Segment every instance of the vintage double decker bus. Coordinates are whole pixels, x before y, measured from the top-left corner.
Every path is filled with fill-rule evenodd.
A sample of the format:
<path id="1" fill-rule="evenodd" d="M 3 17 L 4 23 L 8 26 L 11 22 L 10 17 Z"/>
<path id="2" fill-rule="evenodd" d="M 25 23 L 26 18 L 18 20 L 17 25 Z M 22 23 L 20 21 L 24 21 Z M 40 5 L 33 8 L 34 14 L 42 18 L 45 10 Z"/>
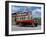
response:
<path id="1" fill-rule="evenodd" d="M 36 22 L 38 21 L 32 18 L 32 13 L 30 12 L 25 12 L 23 13 L 19 12 L 21 13 L 16 13 L 16 15 L 15 20 L 16 24 L 25 26 L 28 25 L 37 26 L 38 23 Z"/>

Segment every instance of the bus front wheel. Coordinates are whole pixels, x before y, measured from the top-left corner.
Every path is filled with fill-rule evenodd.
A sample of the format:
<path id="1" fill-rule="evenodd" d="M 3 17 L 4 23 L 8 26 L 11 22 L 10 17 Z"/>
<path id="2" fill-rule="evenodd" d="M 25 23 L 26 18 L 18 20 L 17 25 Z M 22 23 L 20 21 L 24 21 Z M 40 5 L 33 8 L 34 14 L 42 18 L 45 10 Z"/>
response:
<path id="1" fill-rule="evenodd" d="M 37 25 L 39 24 L 35 23 L 35 27 L 37 27 Z"/>

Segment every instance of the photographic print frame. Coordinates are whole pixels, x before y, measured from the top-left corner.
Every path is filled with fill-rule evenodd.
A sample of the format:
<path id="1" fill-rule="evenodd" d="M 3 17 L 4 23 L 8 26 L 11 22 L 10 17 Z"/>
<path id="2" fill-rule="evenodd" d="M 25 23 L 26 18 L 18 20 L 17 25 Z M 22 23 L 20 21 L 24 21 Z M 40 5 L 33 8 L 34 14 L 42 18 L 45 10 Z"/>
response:
<path id="1" fill-rule="evenodd" d="M 5 34 L 6 36 L 16 36 L 17 35 L 18 36 L 18 35 L 33 35 L 33 34 L 45 34 L 45 4 L 44 3 L 37 3 L 37 2 L 5 1 Z M 34 4 L 35 5 L 35 4 L 38 4 L 38 5 L 43 5 L 43 11 L 44 13 L 43 13 L 43 18 L 44 18 L 43 20 L 44 20 L 43 23 L 44 23 L 44 25 L 43 25 L 43 32 L 39 32 L 39 33 L 31 33 L 30 30 L 28 34 L 26 31 L 23 31 L 27 33 L 21 33 L 21 34 L 19 32 L 21 32 L 20 30 L 19 32 L 17 31 L 16 32 L 18 32 L 18 33 L 14 34 L 10 32 L 9 29 L 11 30 L 9 27 L 11 26 L 9 24 L 11 24 L 9 23 L 9 18 L 11 15 L 9 16 L 10 13 L 9 12 L 10 12 L 10 8 L 12 8 L 9 6 L 9 3 L 13 3 L 12 6 L 14 3 L 18 3 L 19 6 L 19 3 L 23 3 L 21 4 L 22 5 L 22 4 L 26 6 L 25 4 L 28 4 L 28 6 L 30 6 L 30 4 Z M 9 34 L 9 32 L 12 34 Z M 42 11 L 42 10 L 41 11 Z"/>

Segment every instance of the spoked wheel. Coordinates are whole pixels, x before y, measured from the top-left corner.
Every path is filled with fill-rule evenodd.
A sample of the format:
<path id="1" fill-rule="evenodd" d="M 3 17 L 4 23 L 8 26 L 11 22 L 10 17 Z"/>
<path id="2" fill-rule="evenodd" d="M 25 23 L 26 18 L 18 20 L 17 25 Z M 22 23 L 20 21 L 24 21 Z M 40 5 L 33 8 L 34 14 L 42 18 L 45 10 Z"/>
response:
<path id="1" fill-rule="evenodd" d="M 19 23 L 19 26 L 22 26 L 22 23 Z"/>
<path id="2" fill-rule="evenodd" d="M 36 28 L 38 24 L 36 22 L 35 26 Z"/>
<path id="3" fill-rule="evenodd" d="M 20 24 L 16 22 L 16 25 Z"/>
<path id="4" fill-rule="evenodd" d="M 24 23 L 23 22 L 21 26 L 25 27 L 27 25 Z"/>

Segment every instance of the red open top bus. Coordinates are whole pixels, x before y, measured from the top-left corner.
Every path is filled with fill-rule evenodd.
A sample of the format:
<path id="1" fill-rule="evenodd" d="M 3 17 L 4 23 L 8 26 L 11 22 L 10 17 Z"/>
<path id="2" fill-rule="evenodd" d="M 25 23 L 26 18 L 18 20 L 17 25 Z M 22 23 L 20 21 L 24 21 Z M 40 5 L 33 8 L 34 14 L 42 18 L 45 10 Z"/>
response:
<path id="1" fill-rule="evenodd" d="M 26 12 L 22 13 L 16 13 L 16 24 L 20 24 L 24 25 L 22 24 L 26 25 L 26 24 L 34 26 L 37 25 L 37 20 L 32 19 L 32 13 L 30 12 Z"/>

